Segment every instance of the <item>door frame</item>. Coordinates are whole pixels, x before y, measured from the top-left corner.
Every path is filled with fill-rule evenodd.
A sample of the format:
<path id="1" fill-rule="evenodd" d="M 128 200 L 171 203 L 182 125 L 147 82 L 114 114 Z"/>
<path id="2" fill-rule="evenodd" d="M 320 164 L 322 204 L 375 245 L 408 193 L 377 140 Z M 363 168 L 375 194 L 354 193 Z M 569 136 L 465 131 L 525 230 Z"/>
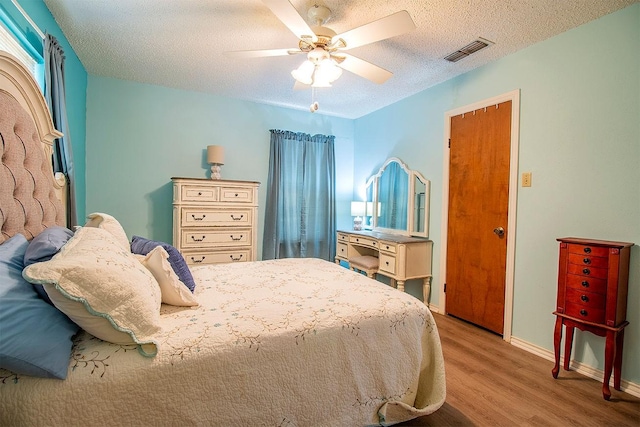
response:
<path id="1" fill-rule="evenodd" d="M 439 296 L 441 312 L 446 313 L 446 295 L 444 291 L 444 285 L 446 281 L 447 251 L 449 199 L 449 171 L 450 151 L 448 147 L 451 131 L 451 117 L 508 101 L 512 101 L 511 122 L 510 163 L 507 233 L 507 243 L 505 285 L 504 321 L 503 340 L 510 342 L 512 329 L 515 258 L 516 216 L 518 185 L 519 122 L 520 104 L 520 90 L 516 89 L 498 96 L 483 100 L 445 112 L 444 123 L 443 160 L 443 194 L 442 213 L 440 271 Z"/>

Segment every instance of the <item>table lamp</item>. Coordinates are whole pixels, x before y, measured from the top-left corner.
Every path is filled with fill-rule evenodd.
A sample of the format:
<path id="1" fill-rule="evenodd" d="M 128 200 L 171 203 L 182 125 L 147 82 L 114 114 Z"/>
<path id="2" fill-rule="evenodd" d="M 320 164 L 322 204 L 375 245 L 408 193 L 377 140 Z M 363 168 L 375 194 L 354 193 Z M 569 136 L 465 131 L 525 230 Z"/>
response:
<path id="1" fill-rule="evenodd" d="M 211 166 L 211 179 L 217 180 L 221 179 L 221 167 L 224 163 L 224 147 L 219 145 L 208 145 L 207 148 L 207 161 Z"/>
<path id="2" fill-rule="evenodd" d="M 362 230 L 362 220 L 363 222 L 362 216 L 364 216 L 366 212 L 366 203 L 363 201 L 351 201 L 351 216 L 355 217 L 354 220 L 353 230 Z"/>

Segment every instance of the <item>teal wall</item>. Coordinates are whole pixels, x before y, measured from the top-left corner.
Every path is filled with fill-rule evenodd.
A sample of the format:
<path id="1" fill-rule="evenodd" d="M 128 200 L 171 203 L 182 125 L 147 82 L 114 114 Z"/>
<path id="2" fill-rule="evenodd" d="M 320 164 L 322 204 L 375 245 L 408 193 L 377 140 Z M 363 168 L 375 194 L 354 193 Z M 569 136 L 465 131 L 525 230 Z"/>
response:
<path id="1" fill-rule="evenodd" d="M 433 304 L 439 305 L 438 295 L 441 231 L 444 112 L 516 89 L 521 90 L 519 171 L 533 171 L 533 187 L 518 190 L 513 330 L 513 336 L 548 350 L 552 348 L 557 266 L 557 237 L 572 235 L 640 243 L 640 58 L 636 52 L 640 41 L 640 3 L 540 43 L 427 90 L 357 120 L 346 120 L 208 95 L 88 75 L 41 0 L 21 0 L 21 4 L 39 27 L 58 37 L 67 54 L 67 97 L 78 182 L 79 218 L 93 211 L 109 212 L 121 221 L 128 233 L 171 240 L 170 176 L 205 177 L 204 148 L 211 143 L 225 145 L 227 161 L 222 170 L 224 178 L 260 181 L 261 219 L 264 206 L 270 128 L 336 135 L 339 210 L 339 227 L 351 227 L 348 202 L 359 195 L 364 181 L 388 156 L 398 156 L 432 181 L 430 233 L 435 243 Z M 628 316 L 622 378 L 640 385 L 640 246 L 632 249 Z M 585 364 L 602 369 L 603 339 L 577 332 L 574 355 Z M 408 290 L 418 296 L 417 285 L 409 283 Z M 0 5 L 9 8 L 10 0 L 0 0 Z"/>
<path id="2" fill-rule="evenodd" d="M 99 211 L 111 214 L 119 220 L 129 235 L 140 235 L 168 242 L 172 241 L 172 200 L 171 177 L 209 177 L 209 167 L 205 160 L 206 145 L 216 144 L 225 146 L 225 163 L 222 167 L 222 178 L 227 179 L 259 181 L 259 258 L 261 253 L 270 140 L 270 129 L 278 129 L 335 135 L 337 198 L 341 207 L 337 213 L 339 227 L 351 226 L 348 208 L 353 186 L 353 121 L 198 93 L 101 77 L 91 75 L 89 79 L 87 102 L 87 134 L 86 155 L 89 172 L 87 176 L 87 213 Z"/>
<path id="3" fill-rule="evenodd" d="M 548 350 L 552 349 L 558 263 L 558 237 L 574 236 L 640 243 L 640 54 L 640 3 L 635 5 L 542 42 L 394 104 L 355 121 L 356 161 L 354 172 L 355 192 L 388 156 L 397 156 L 432 180 L 430 236 L 435 243 L 432 304 L 439 305 L 441 247 L 444 128 L 444 116 L 447 111 L 518 89 L 520 93 L 520 123 L 519 172 L 532 171 L 532 188 L 518 188 L 512 336 Z M 622 378 L 640 384 L 640 246 L 633 246 L 627 317 L 631 324 L 626 328 Z M 574 356 L 588 365 L 603 368 L 603 339 L 578 332 L 574 346 Z"/>
<path id="4" fill-rule="evenodd" d="M 18 2 L 22 8 L 43 33 L 48 33 L 56 37 L 64 51 L 65 57 L 66 102 L 70 136 L 73 150 L 75 175 L 77 205 L 79 221 L 86 216 L 85 211 L 85 174 L 86 170 L 85 159 L 86 105 L 87 72 L 42 0 L 19 0 Z M 11 17 L 14 22 L 23 32 L 36 50 L 42 54 L 42 45 L 37 34 L 28 22 L 15 7 L 10 0 L 0 0 L 0 6 Z"/>

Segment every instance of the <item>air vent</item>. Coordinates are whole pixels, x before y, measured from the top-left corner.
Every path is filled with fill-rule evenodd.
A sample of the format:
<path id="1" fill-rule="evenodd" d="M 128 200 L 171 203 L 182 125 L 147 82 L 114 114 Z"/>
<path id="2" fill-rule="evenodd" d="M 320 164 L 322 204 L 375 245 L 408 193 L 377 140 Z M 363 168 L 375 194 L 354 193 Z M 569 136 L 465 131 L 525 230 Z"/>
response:
<path id="1" fill-rule="evenodd" d="M 482 38 L 478 38 L 478 39 L 458 50 L 448 55 L 444 59 L 451 62 L 456 62 L 476 52 L 495 43 L 488 40 Z"/>

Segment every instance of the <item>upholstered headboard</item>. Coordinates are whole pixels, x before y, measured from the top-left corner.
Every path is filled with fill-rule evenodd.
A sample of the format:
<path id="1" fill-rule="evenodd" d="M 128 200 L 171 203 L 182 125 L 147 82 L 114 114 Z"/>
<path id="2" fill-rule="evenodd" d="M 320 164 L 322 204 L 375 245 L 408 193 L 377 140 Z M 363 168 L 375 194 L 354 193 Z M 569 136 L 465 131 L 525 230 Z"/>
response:
<path id="1" fill-rule="evenodd" d="M 66 217 L 64 198 L 66 185 L 64 175 L 60 174 L 54 179 L 52 164 L 53 141 L 63 135 L 55 129 L 45 100 L 37 84 L 29 73 L 16 58 L 4 51 L 0 51 L 0 229 L 0 243 L 17 233 L 21 233 L 29 240 L 46 228 L 55 225 L 65 225 Z"/>

